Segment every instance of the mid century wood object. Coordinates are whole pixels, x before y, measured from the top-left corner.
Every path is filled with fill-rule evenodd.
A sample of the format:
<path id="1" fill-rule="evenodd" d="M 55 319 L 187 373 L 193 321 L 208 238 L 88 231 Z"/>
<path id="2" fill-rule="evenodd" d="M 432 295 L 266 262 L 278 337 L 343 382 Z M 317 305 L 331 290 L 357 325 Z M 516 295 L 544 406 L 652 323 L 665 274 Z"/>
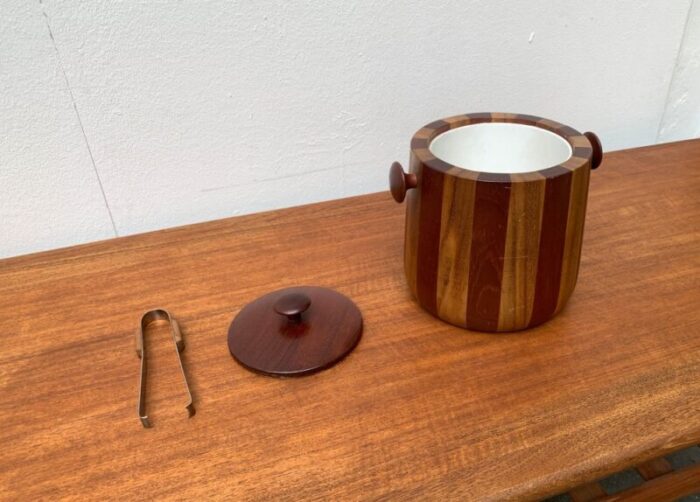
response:
<path id="1" fill-rule="evenodd" d="M 564 307 L 576 284 L 585 217 L 590 171 L 598 167 L 602 154 L 599 140 L 592 132 L 582 134 L 572 128 L 547 119 L 528 115 L 499 113 L 476 113 L 455 116 L 426 125 L 412 137 L 409 173 L 404 174 L 398 163 L 391 167 L 390 178 L 392 195 L 399 202 L 407 197 L 405 244 L 405 271 L 410 289 L 423 307 L 438 317 L 459 326 L 486 331 L 511 331 L 532 327 L 545 322 Z M 520 124 L 550 131 L 564 139 L 570 146 L 572 154 L 564 163 L 543 170 L 515 174 L 480 172 L 456 167 L 433 155 L 428 146 L 437 136 L 454 129 L 484 123 Z"/>
<path id="2" fill-rule="evenodd" d="M 362 317 L 358 308 L 350 299 L 339 293 L 327 288 L 304 286 L 287 288 L 269 293 L 245 306 L 232 322 L 228 332 L 228 346 L 232 356 L 243 366 L 253 371 L 272 376 L 304 376 L 329 367 L 338 362 L 353 350 L 359 341 L 362 333 Z"/>
<path id="3" fill-rule="evenodd" d="M 413 301 L 403 271 L 404 206 L 393 203 L 388 192 L 162 231 L 0 261 L 0 404 L 2 411 L 0 497 L 17 500 L 68 497 L 108 498 L 351 499 L 427 497 L 466 500 L 533 500 L 561 492 L 700 441 L 700 140 L 610 153 L 591 180 L 580 272 L 575 292 L 560 315 L 534 329 L 508 335 L 470 332 L 435 319 Z M 333 368 L 304 378 L 276 379 L 248 372 L 233 361 L 227 345 L 228 324 L 244 305 L 267 292 L 297 284 L 315 284 L 335 289 L 353 300 L 363 313 L 364 333 L 355 350 Z M 160 326 L 149 327 L 149 413 L 158 426 L 145 430 L 136 419 L 139 362 L 134 353 L 134 332 L 142 312 L 157 306 L 167 307 L 178 320 L 188 345 L 182 355 L 198 414 L 183 420 L 181 377 L 168 330 Z"/>

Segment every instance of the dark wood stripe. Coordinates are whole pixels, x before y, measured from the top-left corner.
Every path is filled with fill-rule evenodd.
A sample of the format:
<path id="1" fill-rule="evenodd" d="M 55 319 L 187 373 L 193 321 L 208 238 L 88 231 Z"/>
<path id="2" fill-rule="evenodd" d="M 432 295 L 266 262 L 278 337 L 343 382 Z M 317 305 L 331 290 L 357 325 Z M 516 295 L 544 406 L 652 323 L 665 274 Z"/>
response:
<path id="1" fill-rule="evenodd" d="M 563 167 L 556 167 L 547 171 L 560 170 L 556 173 L 551 172 L 546 182 L 545 195 L 540 238 L 537 277 L 533 309 L 530 326 L 534 326 L 543 322 L 549 318 L 556 309 L 558 298 L 561 277 L 569 207 L 571 172 Z"/>
<path id="2" fill-rule="evenodd" d="M 533 125 L 537 124 L 537 122 L 541 120 L 541 117 L 531 115 L 527 114 L 516 114 L 518 119 L 522 120 Z"/>
<path id="3" fill-rule="evenodd" d="M 404 263 L 407 280 L 410 289 L 413 295 L 417 298 L 417 260 L 418 238 L 418 232 L 420 208 L 420 189 L 414 189 L 407 192 L 406 196 L 407 214 L 406 212 L 405 231 Z M 421 176 L 422 164 L 412 150 L 410 157 L 409 172 L 415 174 L 420 180 Z"/>
<path id="4" fill-rule="evenodd" d="M 576 157 L 587 158 L 591 156 L 592 151 L 593 150 L 589 147 L 576 146 L 573 150 L 572 152 L 572 156 Z"/>
<path id="5" fill-rule="evenodd" d="M 576 130 L 568 126 L 564 125 L 560 125 L 558 129 L 558 133 L 563 136 L 577 136 L 581 134 Z"/>
<path id="6" fill-rule="evenodd" d="M 511 182 L 487 181 L 493 179 L 494 175 L 482 173 L 478 179 L 475 191 L 471 250 L 469 268 L 470 272 L 467 299 L 467 327 L 480 330 L 495 331 L 498 327 L 504 254 L 507 233 Z"/>
<path id="7" fill-rule="evenodd" d="M 445 172 L 454 168 L 455 167 L 439 158 L 435 158 L 431 160 L 431 167 L 441 170 Z"/>
<path id="8" fill-rule="evenodd" d="M 418 241 L 417 296 L 419 301 L 424 308 L 433 314 L 437 316 L 437 286 L 442 206 L 444 174 L 441 172 L 424 165 L 419 185 L 421 193 L 421 202 Z"/>
<path id="9" fill-rule="evenodd" d="M 418 149 L 424 148 L 428 148 L 429 144 L 429 140 L 426 138 L 413 138 L 411 142 L 411 148 L 415 150 Z"/>
<path id="10" fill-rule="evenodd" d="M 450 129 L 450 124 L 441 119 L 428 124 L 424 127 L 427 129 L 432 129 L 435 135 Z"/>
<path id="11" fill-rule="evenodd" d="M 522 118 L 518 116 L 508 120 L 509 123 L 521 124 L 536 127 L 540 127 L 540 128 L 549 130 L 550 128 L 542 125 L 536 124 L 530 119 Z"/>
<path id="12" fill-rule="evenodd" d="M 556 166 L 539 171 L 540 176 L 547 178 L 555 178 L 562 174 L 563 170 L 568 170 L 560 165 Z"/>

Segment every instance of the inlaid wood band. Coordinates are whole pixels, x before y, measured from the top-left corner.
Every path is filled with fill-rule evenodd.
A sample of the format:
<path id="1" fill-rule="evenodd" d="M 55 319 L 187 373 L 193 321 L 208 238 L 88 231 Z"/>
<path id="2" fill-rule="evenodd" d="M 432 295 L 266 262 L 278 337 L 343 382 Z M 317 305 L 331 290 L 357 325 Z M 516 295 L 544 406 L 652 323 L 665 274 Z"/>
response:
<path id="1" fill-rule="evenodd" d="M 486 331 L 512 331 L 534 326 L 548 320 L 565 305 L 575 286 L 581 251 L 592 150 L 591 144 L 586 136 L 571 128 L 547 119 L 526 115 L 498 113 L 479 113 L 452 117 L 434 122 L 420 129 L 412 138 L 410 170 L 417 178 L 417 188 L 408 192 L 405 243 L 405 269 L 409 287 L 421 306 L 438 317 L 459 326 Z M 538 171 L 514 174 L 493 174 L 462 169 L 435 157 L 430 150 L 430 142 L 444 131 L 482 122 L 503 122 L 524 124 L 548 130 L 564 138 L 571 145 L 572 156 L 562 164 Z"/>

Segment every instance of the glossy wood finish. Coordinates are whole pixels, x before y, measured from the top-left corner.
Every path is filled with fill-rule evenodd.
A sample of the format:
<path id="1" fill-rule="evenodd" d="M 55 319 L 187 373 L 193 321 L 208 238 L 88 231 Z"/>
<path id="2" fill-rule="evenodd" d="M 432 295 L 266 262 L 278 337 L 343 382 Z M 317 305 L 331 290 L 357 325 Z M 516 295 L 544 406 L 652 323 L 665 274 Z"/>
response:
<path id="1" fill-rule="evenodd" d="M 286 288 L 266 294 L 245 306 L 234 318 L 228 332 L 228 345 L 231 355 L 243 366 L 253 371 L 273 376 L 303 376 L 331 367 L 349 354 L 359 342 L 362 332 L 362 316 L 356 305 L 346 296 L 327 288 L 308 286 Z"/>
<path id="2" fill-rule="evenodd" d="M 603 156 L 603 152 L 602 145 L 600 140 L 596 134 L 592 132 L 583 133 L 589 141 L 593 150 L 591 161 L 591 169 L 597 169 L 600 165 L 602 161 Z"/>
<path id="3" fill-rule="evenodd" d="M 515 182 L 511 185 L 511 195 L 508 207 L 507 227 L 504 250 L 503 274 L 514 280 L 502 282 L 499 310 L 499 331 L 510 331 L 529 324 L 535 299 L 536 286 L 539 257 L 539 244 L 542 222 L 542 214 L 539 208 L 543 206 L 546 186 L 546 178 L 523 184 L 518 176 L 514 175 Z"/>
<path id="4" fill-rule="evenodd" d="M 213 222 L 0 261 L 0 406 L 2 410 L 0 488 L 3 499 L 30 500 L 75 497 L 138 499 L 384 499 L 527 500 L 552 495 L 700 441 L 700 226 L 700 140 L 607 154 L 604 166 L 592 175 L 581 268 L 575 292 L 559 316 L 535 329 L 506 336 L 466 331 L 435 319 L 412 301 L 403 271 L 404 208 L 385 193 Z M 297 379 L 273 379 L 246 371 L 231 359 L 225 334 L 233 316 L 254 297 L 294 284 L 316 284 L 336 289 L 356 302 L 365 320 L 362 342 L 343 362 L 319 374 Z M 164 305 L 177 318 L 188 345 L 183 357 L 198 414 L 183 420 L 181 375 L 167 330 L 155 325 L 149 349 L 149 411 L 157 427 L 144 430 L 135 418 L 139 365 L 132 343 L 141 312 Z"/>
<path id="5" fill-rule="evenodd" d="M 389 182 L 390 180 L 390 191 L 396 202 L 402 202 L 405 198 L 407 191 L 416 187 L 417 185 L 417 179 L 415 174 L 411 173 L 405 173 L 400 163 L 394 162 L 390 169 Z"/>
<path id="6" fill-rule="evenodd" d="M 293 293 L 282 294 L 272 305 L 273 309 L 276 313 L 287 317 L 288 322 L 299 323 L 302 321 L 302 314 L 308 310 L 311 305 L 311 298 L 306 294 L 302 292 L 291 292 Z"/>
<path id="7" fill-rule="evenodd" d="M 582 134 L 568 127 L 546 119 L 525 115 L 494 113 L 483 113 L 456 116 L 429 124 L 418 131 L 411 140 L 411 165 L 409 174 L 405 174 L 395 162 L 390 169 L 390 184 L 395 200 L 403 201 L 407 188 L 406 179 L 410 178 L 415 194 L 408 199 L 406 212 L 405 265 L 409 286 L 421 306 L 434 315 L 455 325 L 483 331 L 513 331 L 535 326 L 548 320 L 564 307 L 576 284 L 582 243 L 590 169 L 601 162 L 602 152 L 599 141 L 593 133 Z M 539 127 L 562 136 L 571 146 L 572 156 L 563 164 L 535 172 L 515 174 L 480 173 L 452 166 L 433 156 L 429 149 L 431 140 L 451 129 L 486 122 L 507 122 Z"/>

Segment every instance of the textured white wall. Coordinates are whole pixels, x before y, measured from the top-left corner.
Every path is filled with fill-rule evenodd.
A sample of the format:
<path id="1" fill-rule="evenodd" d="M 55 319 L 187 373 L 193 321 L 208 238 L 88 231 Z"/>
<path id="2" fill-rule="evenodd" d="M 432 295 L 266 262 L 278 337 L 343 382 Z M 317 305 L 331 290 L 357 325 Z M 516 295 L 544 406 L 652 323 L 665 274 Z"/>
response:
<path id="1" fill-rule="evenodd" d="M 668 97 L 658 138 L 659 142 L 665 142 L 700 137 L 700 0 L 695 0 L 689 13 L 684 31 L 683 43 L 679 52 Z"/>
<path id="2" fill-rule="evenodd" d="M 673 135 L 697 135 L 697 121 L 674 119 L 688 112 L 683 103 L 699 99 L 698 71 L 673 79 L 674 70 L 697 66 L 698 36 L 689 34 L 691 0 L 564 1 L 532 0 L 527 2 L 454 0 L 441 2 L 366 0 L 356 2 L 184 1 L 104 2 L 3 0 L 0 6 L 0 257 L 159 228 L 386 189 L 388 165 L 396 159 L 406 162 L 412 132 L 433 119 L 468 111 L 512 111 L 545 116 L 599 134 L 608 150 L 654 143 L 673 128 Z M 667 97 L 676 111 L 665 112 Z"/>
<path id="3" fill-rule="evenodd" d="M 38 3 L 21 1 L 0 2 L 0 257 L 115 236 L 99 185 L 59 62 Z"/>

